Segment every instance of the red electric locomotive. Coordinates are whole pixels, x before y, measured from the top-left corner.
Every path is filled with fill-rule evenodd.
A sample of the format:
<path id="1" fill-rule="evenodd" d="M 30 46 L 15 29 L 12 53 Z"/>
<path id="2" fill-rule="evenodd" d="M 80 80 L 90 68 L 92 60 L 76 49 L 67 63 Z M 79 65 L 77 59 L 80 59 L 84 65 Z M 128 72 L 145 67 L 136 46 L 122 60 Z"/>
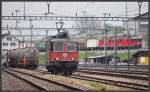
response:
<path id="1" fill-rule="evenodd" d="M 142 46 L 142 37 L 131 37 L 128 41 L 127 36 L 123 36 L 125 37 L 122 37 L 122 39 L 118 37 L 116 40 L 116 46 L 120 48 L 120 47 L 128 49 L 126 48 L 128 48 L 128 44 L 131 48 L 141 48 Z M 110 38 L 112 39 L 110 39 L 105 43 L 107 43 L 107 47 L 110 48 L 112 48 L 113 50 L 114 46 L 114 39 Z M 99 40 L 98 46 L 100 47 L 98 48 L 103 48 L 105 44 L 104 41 L 105 40 Z"/>
<path id="2" fill-rule="evenodd" d="M 71 40 L 67 37 L 66 33 L 63 32 L 61 35 L 61 32 L 58 36 L 54 36 L 47 39 L 47 44 L 46 44 L 47 49 L 47 53 L 46 68 L 48 71 L 54 74 L 60 73 L 67 74 L 72 74 L 72 72 L 73 72 L 77 69 L 78 63 L 78 55 L 77 46 L 77 42 Z"/>

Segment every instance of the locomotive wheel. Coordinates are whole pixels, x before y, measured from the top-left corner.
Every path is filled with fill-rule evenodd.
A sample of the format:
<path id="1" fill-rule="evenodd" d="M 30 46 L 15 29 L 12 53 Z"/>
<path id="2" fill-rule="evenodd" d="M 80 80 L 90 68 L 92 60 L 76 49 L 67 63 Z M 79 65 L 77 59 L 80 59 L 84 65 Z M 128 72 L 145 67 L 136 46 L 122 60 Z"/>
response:
<path id="1" fill-rule="evenodd" d="M 16 68 L 16 65 L 12 65 L 13 68 Z"/>
<path id="2" fill-rule="evenodd" d="M 51 72 L 49 73 L 54 74 L 54 71 L 50 69 L 47 68 L 48 72 Z"/>
<path id="3" fill-rule="evenodd" d="M 54 76 L 55 75 L 59 74 L 57 72 L 53 72 Z"/>
<path id="4" fill-rule="evenodd" d="M 53 70 L 52 72 L 51 70 L 51 74 L 54 74 Z"/>
<path id="5" fill-rule="evenodd" d="M 68 74 L 68 75 L 72 75 L 72 72 L 71 72 L 69 73 Z"/>
<path id="6" fill-rule="evenodd" d="M 72 72 L 65 72 L 62 74 L 67 75 L 72 75 Z"/>
<path id="7" fill-rule="evenodd" d="M 67 72 L 64 72 L 64 75 L 68 75 Z"/>

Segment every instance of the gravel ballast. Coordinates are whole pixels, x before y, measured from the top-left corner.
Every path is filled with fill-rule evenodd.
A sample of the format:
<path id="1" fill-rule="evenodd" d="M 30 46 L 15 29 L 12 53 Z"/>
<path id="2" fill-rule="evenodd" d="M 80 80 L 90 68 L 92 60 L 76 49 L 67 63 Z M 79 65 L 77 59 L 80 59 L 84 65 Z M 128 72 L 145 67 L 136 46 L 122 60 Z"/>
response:
<path id="1" fill-rule="evenodd" d="M 30 84 L 18 78 L 17 78 L 14 76 L 10 74 L 3 71 L 2 72 L 2 90 L 10 90 L 14 91 L 21 90 L 40 90 Z"/>

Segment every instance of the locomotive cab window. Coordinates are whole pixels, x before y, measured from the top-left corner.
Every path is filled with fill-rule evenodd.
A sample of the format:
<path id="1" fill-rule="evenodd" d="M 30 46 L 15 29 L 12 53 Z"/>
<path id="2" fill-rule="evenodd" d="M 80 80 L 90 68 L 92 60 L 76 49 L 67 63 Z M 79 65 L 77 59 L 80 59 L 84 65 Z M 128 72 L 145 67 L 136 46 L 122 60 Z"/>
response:
<path id="1" fill-rule="evenodd" d="M 50 51 L 53 51 L 54 46 L 52 41 L 50 44 Z"/>
<path id="2" fill-rule="evenodd" d="M 55 41 L 57 42 L 54 42 L 54 50 L 57 51 L 63 51 L 64 46 L 64 42 L 59 41 Z"/>
<path id="3" fill-rule="evenodd" d="M 67 47 L 67 51 L 76 51 L 76 43 L 74 42 L 68 42 Z"/>

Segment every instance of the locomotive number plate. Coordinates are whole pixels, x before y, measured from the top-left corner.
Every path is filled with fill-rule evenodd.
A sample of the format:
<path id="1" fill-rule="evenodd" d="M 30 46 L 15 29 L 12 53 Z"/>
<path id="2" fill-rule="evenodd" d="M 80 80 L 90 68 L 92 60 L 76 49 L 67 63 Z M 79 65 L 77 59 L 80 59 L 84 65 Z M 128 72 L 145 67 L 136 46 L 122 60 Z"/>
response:
<path id="1" fill-rule="evenodd" d="M 67 57 L 67 53 L 63 53 L 63 57 Z"/>

